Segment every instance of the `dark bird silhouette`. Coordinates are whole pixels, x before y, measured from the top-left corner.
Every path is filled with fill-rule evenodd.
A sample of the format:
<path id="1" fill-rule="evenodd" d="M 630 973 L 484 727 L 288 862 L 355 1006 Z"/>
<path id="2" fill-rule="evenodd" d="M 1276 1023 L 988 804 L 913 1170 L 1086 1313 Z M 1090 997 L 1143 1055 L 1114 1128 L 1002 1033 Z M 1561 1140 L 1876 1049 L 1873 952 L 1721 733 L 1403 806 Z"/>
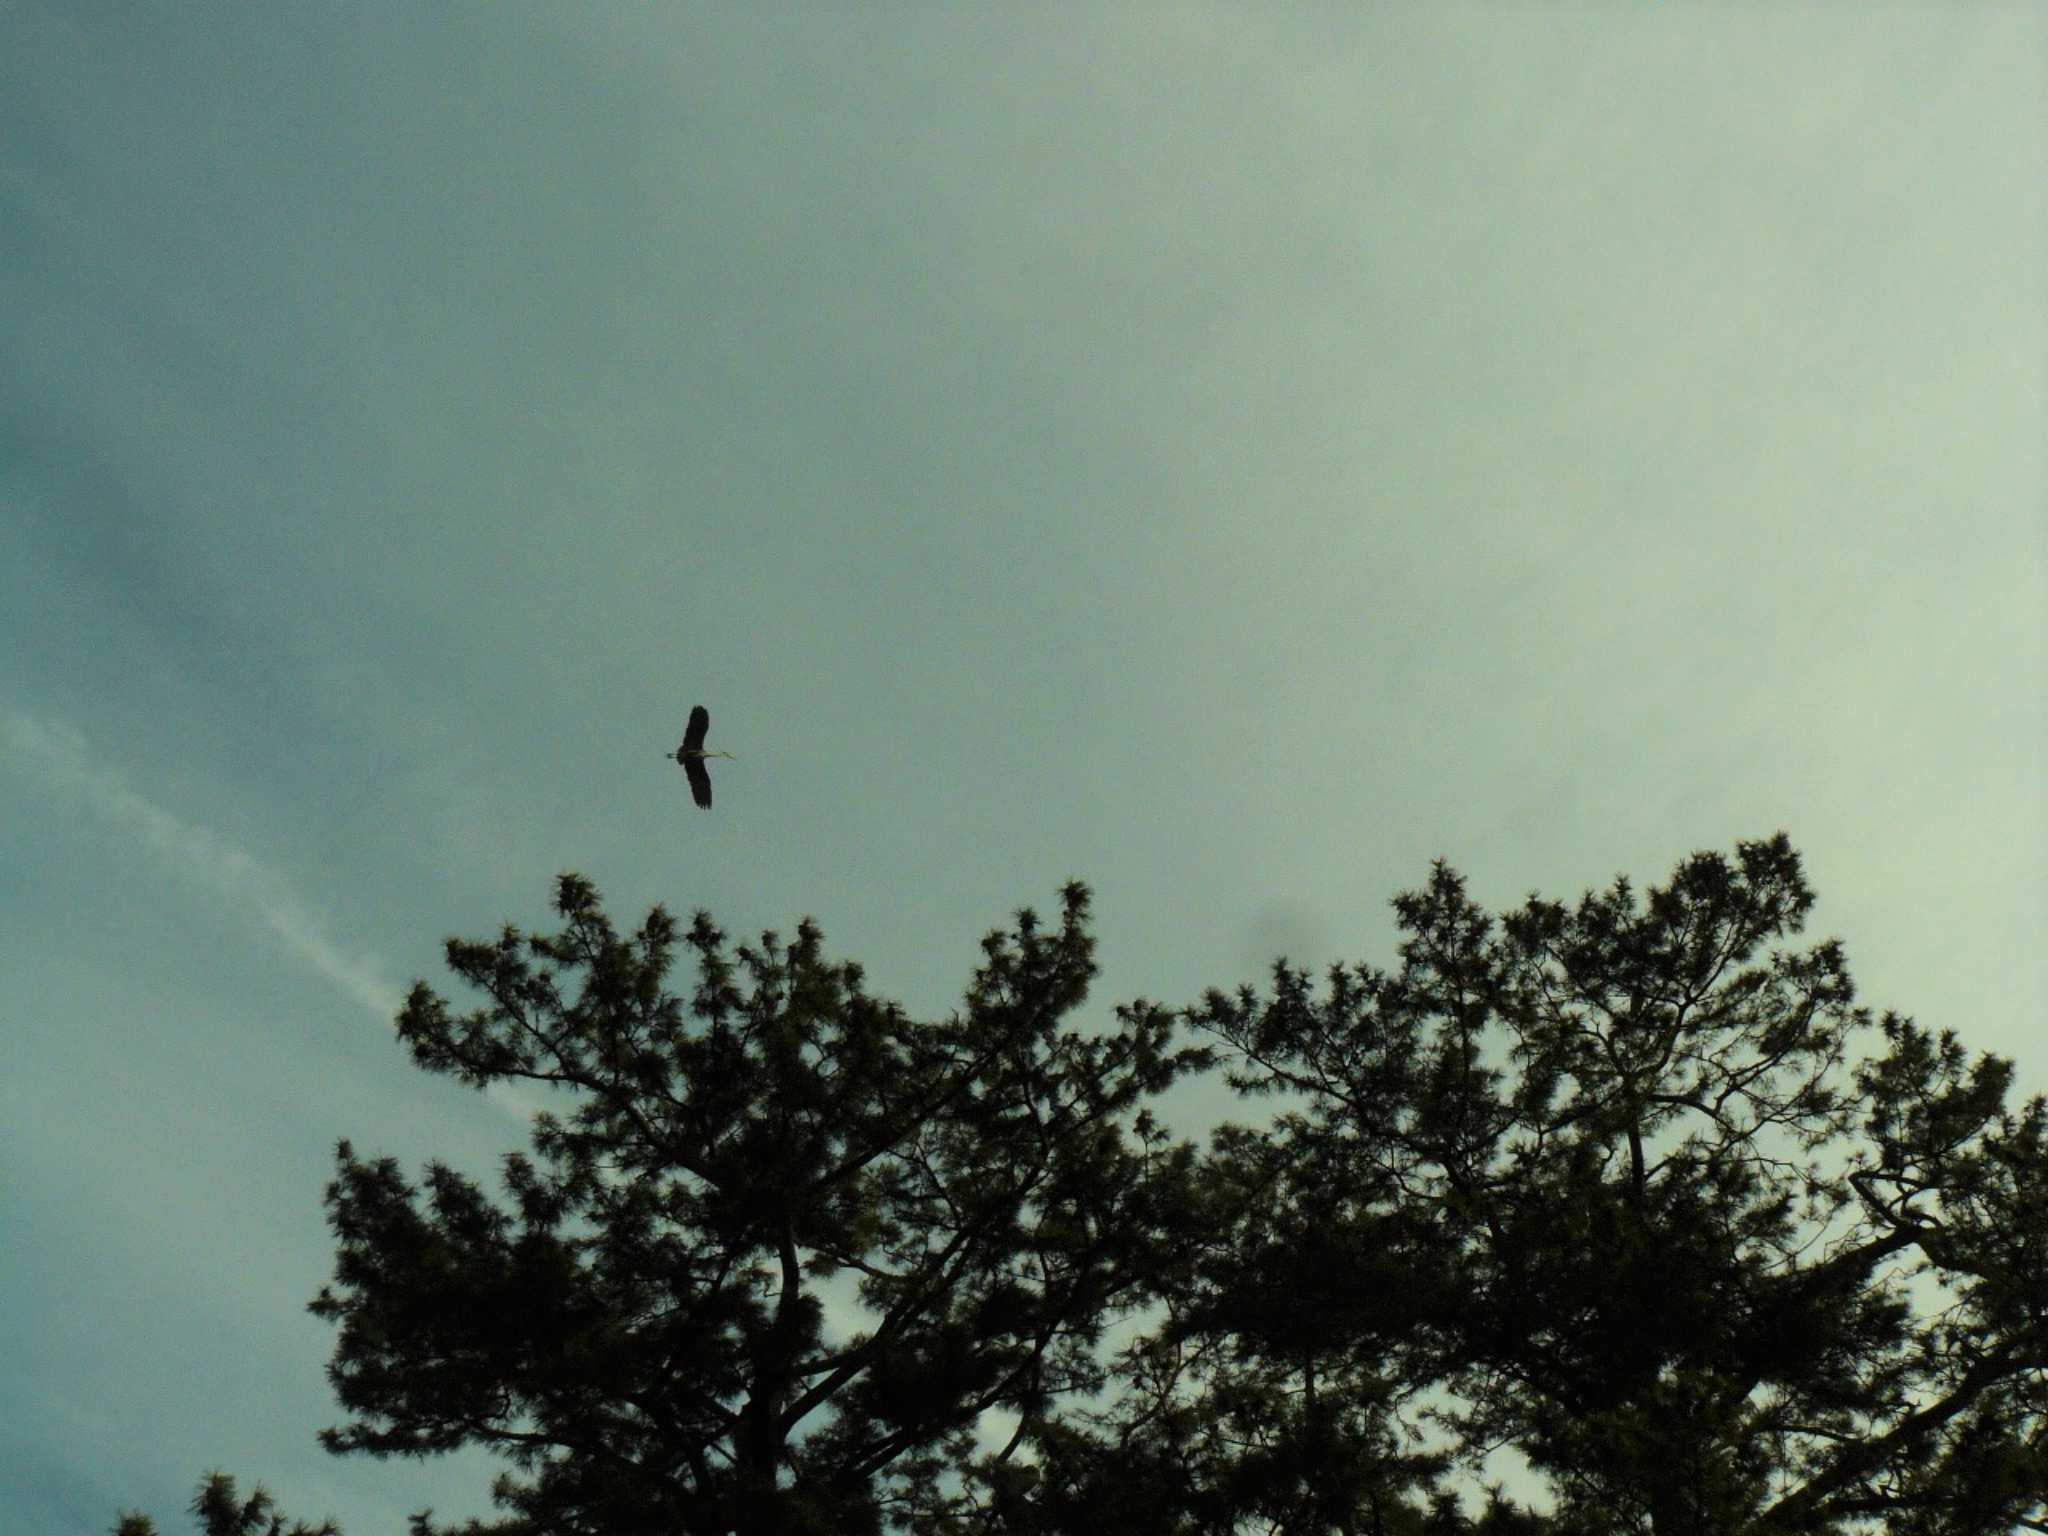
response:
<path id="1" fill-rule="evenodd" d="M 673 754 L 674 759 L 686 770 L 695 803 L 701 808 L 710 808 L 712 804 L 712 787 L 705 759 L 716 757 L 736 760 L 731 753 L 706 751 L 704 747 L 709 725 L 709 716 L 706 707 L 699 705 L 692 708 L 683 742 Z"/>

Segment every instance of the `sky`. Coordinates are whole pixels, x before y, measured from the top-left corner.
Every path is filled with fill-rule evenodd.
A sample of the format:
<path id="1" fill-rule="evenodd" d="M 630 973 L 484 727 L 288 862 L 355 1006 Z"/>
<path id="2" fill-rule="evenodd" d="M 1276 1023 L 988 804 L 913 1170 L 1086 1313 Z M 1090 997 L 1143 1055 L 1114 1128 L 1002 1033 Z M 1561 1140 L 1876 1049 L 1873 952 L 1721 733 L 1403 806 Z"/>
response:
<path id="1" fill-rule="evenodd" d="M 1863 1000 L 2018 1060 L 2017 1099 L 2048 1089 L 2048 809 L 2048 11 L 2039 6 L 1059 7 L 447 4 L 120 7 L 20 0 L 0 9 L 0 1372 L 0 1528 L 19 1536 L 104 1531 L 126 1506 L 179 1533 L 199 1474 L 218 1465 L 359 1536 L 488 1511 L 488 1457 L 388 1464 L 322 1453 L 333 1329 L 304 1311 L 334 1262 L 320 1197 L 336 1143 L 495 1179 L 534 1104 L 421 1074 L 394 1039 L 391 1015 L 415 976 L 467 1003 L 439 960 L 442 937 L 547 925 L 554 876 L 587 874 L 623 926 L 658 901 L 747 937 L 815 916 L 831 950 L 924 1018 L 957 1005 L 983 933 L 1077 877 L 1093 887 L 1102 974 L 1077 1025 L 1259 979 L 1273 958 L 1394 964 L 1391 899 L 1445 857 L 1489 908 L 1664 877 L 1689 853 L 1787 830 L 1820 897 L 1804 939 L 1842 938 Z M 1166 1121 L 1180 1135 L 1272 1115 L 1217 1075 L 1175 1088 Z M 696 810 L 669 753 L 693 702 L 711 709 L 717 807 Z"/>

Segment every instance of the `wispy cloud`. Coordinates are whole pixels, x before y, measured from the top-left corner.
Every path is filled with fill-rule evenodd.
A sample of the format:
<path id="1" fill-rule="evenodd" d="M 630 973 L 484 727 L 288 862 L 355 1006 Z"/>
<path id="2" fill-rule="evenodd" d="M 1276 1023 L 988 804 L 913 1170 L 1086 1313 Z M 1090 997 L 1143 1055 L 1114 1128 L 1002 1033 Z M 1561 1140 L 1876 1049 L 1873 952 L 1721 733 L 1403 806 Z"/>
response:
<path id="1" fill-rule="evenodd" d="M 327 925 L 292 889 L 286 880 L 209 829 L 175 815 L 134 789 L 117 769 L 94 757 L 83 734 L 65 722 L 42 719 L 0 705 L 0 739 L 7 743 L 9 760 L 33 769 L 61 791 L 78 795 L 107 820 L 133 834 L 191 878 L 240 903 L 282 942 L 290 953 L 366 1009 L 388 1023 L 400 1008 L 403 996 L 368 958 L 347 953 L 329 934 Z"/>
<path id="2" fill-rule="evenodd" d="M 328 923 L 295 892 L 287 880 L 203 825 L 183 819 L 137 791 L 117 769 L 94 756 L 83 734 L 66 722 L 40 718 L 0 704 L 0 738 L 9 764 L 36 773 L 59 792 L 77 795 L 108 821 L 134 835 L 188 877 L 235 901 L 281 941 L 288 952 L 388 1026 L 399 1010 L 404 998 L 373 959 L 345 951 L 330 934 Z M 545 1106 L 539 1097 L 509 1084 L 492 1084 L 487 1095 L 501 1107 L 523 1121 Z"/>

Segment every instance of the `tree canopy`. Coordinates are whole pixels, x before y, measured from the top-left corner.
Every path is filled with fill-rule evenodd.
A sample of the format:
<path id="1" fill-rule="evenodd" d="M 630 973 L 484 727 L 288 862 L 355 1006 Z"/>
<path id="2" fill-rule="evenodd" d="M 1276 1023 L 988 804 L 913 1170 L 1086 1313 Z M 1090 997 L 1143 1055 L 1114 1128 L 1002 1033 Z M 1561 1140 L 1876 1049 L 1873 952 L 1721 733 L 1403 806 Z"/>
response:
<path id="1" fill-rule="evenodd" d="M 419 1182 L 341 1142 L 326 1200 L 338 1246 L 334 1280 L 310 1305 L 340 1330 L 329 1379 L 350 1420 L 319 1435 L 335 1454 L 428 1455 L 478 1444 L 510 1464 L 492 1488 L 503 1517 L 461 1526 L 463 1536 L 666 1533 L 1354 1533 L 1461 1536 L 1580 1532 L 1995 1536 L 2048 1524 L 2048 1104 L 2007 1109 L 2012 1063 L 1859 1006 L 1839 943 L 1790 948 L 1814 901 L 1784 834 L 1690 857 L 1642 901 L 1625 878 L 1569 907 L 1537 897 L 1495 919 L 1441 861 L 1424 889 L 1396 896 L 1400 968 L 1334 965 L 1321 983 L 1279 961 L 1266 988 L 1210 993 L 1192 1008 L 1120 1005 L 1113 1028 L 1065 1029 L 1095 973 L 1086 888 L 1070 884 L 1052 928 L 1027 911 L 988 938 L 960 1010 L 923 1023 L 865 992 L 860 967 L 827 959 L 816 927 L 736 946 L 701 912 L 685 933 L 660 907 L 622 936 L 581 877 L 557 881 L 558 932 L 446 943 L 447 964 L 484 1001 L 462 1013 L 421 982 L 397 1022 L 417 1064 L 474 1085 L 525 1078 L 575 1089 L 575 1113 L 535 1118 L 533 1153 L 504 1160 L 509 1209 L 439 1162 Z M 1204 1149 L 1169 1137 L 1145 1101 L 1219 1064 L 1236 1092 L 1300 1097 L 1264 1131 L 1226 1124 Z M 216 1471 L 191 1505 L 207 1536 L 336 1536 L 293 1523 Z M 1454 1482 L 1501 1446 L 1517 1450 L 1551 1496 L 1541 1513 L 1491 1491 L 1473 1516 Z M 851 1272 L 874 1326 L 830 1339 L 818 1283 Z M 687 999 L 668 985 L 680 942 L 696 963 Z M 986 1450 L 975 1431 L 991 1410 L 1015 1430 Z M 1129 1319 L 1137 1338 L 1105 1361 L 1102 1333 Z M 116 1536 L 154 1536 L 148 1517 L 123 1513 Z M 1940 1282 L 1941 1306 L 1916 1304 L 1919 1276 Z"/>

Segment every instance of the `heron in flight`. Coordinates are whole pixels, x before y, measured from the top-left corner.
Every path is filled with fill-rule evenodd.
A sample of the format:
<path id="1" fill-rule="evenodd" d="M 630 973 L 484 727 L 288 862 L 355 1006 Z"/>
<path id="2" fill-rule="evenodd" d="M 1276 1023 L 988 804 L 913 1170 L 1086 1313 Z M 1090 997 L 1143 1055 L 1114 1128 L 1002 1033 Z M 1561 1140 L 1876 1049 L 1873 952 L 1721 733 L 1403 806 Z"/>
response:
<path id="1" fill-rule="evenodd" d="M 699 704 L 692 709 L 683 741 L 672 757 L 685 769 L 695 802 L 699 807 L 710 808 L 712 804 L 712 787 L 705 760 L 715 757 L 736 760 L 731 753 L 706 751 L 704 747 L 709 725 L 708 710 Z"/>

